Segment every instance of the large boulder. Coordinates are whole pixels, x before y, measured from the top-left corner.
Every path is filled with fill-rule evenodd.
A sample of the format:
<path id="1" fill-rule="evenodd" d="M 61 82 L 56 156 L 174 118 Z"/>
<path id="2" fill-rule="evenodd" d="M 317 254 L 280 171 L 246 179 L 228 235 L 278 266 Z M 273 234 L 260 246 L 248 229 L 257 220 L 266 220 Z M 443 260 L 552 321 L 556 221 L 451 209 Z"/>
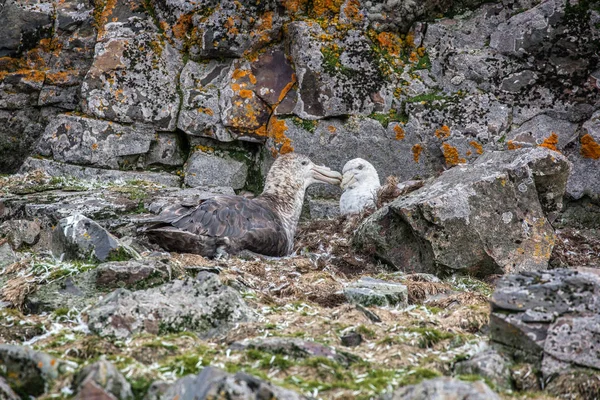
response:
<path id="1" fill-rule="evenodd" d="M 115 366 L 109 362 L 104 360 L 100 360 L 83 368 L 77 375 L 74 380 L 74 386 L 76 390 L 76 399 L 112 399 L 126 400 L 134 398 L 131 386 Z"/>
<path id="2" fill-rule="evenodd" d="M 289 400 L 299 400 L 307 398 L 290 390 L 275 386 L 256 377 L 240 372 L 233 375 L 214 367 L 209 366 L 204 368 L 197 376 L 189 375 L 180 379 L 174 383 L 162 393 L 158 394 L 155 398 L 158 400 L 164 400 L 177 398 L 182 400 L 220 398 L 258 399 Z"/>
<path id="3" fill-rule="evenodd" d="M 201 271 L 196 279 L 175 280 L 158 287 L 132 292 L 125 289 L 119 289 L 113 292 L 88 312 L 88 323 L 91 330 L 99 335 L 125 338 L 137 333 L 146 332 L 154 334 L 164 334 L 185 331 L 195 332 L 204 336 L 212 336 L 225 332 L 232 324 L 254 320 L 254 314 L 232 288 L 222 285 L 216 275 Z"/>
<path id="4" fill-rule="evenodd" d="M 547 265 L 555 240 L 554 232 L 546 216 L 553 217 L 560 209 L 570 167 L 568 160 L 559 153 L 543 148 L 530 150 L 486 153 L 473 165 L 455 167 L 443 173 L 440 177 L 418 190 L 396 200 L 376 212 L 360 225 L 353 239 L 358 248 L 371 251 L 378 257 L 402 270 L 416 272 L 465 271 L 480 276 L 518 271 L 544 269 Z"/>
<path id="5" fill-rule="evenodd" d="M 589 120 L 583 123 L 582 127 L 582 131 L 574 150 L 567 155 L 573 164 L 573 170 L 568 182 L 567 189 L 567 193 L 571 198 L 576 200 L 586 196 L 594 198 L 600 198 L 600 176 L 597 172 L 600 167 L 600 111 L 596 111 Z"/>
<path id="6" fill-rule="evenodd" d="M 446 377 L 442 377 L 424 381 L 416 385 L 410 385 L 399 389 L 391 395 L 384 395 L 383 400 L 434 400 L 452 399 L 477 400 L 498 400 L 501 398 L 495 393 L 482 381 L 472 382 L 465 382 L 451 378 Z"/>
<path id="7" fill-rule="evenodd" d="M 44 353 L 35 351 L 27 347 L 23 347 L 15 345 L 0 344 L 0 362 L 2 366 L 2 374 L 15 392 L 23 398 L 31 396 L 39 396 L 43 394 L 51 383 L 59 377 L 59 369 L 61 361 Z"/>
<path id="8" fill-rule="evenodd" d="M 596 349 L 600 344 L 600 320 L 598 316 L 600 312 L 600 272 L 596 269 L 582 267 L 577 269 L 562 269 L 530 272 L 503 277 L 499 282 L 491 300 L 492 310 L 490 322 L 491 340 L 500 344 L 516 358 L 528 360 L 537 364 L 541 371 L 541 378 L 547 383 L 554 379 L 560 381 L 562 376 L 577 375 L 590 378 L 600 370 L 600 357 Z M 582 391 L 586 385 L 580 385 Z M 562 385 L 557 385 L 557 391 Z"/>

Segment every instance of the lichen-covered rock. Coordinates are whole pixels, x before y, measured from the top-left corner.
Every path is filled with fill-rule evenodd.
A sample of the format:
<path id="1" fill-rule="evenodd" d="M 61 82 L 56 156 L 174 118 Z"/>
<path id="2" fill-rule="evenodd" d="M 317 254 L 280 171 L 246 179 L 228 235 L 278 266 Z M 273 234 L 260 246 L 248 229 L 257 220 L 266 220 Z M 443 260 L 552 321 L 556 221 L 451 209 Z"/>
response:
<path id="1" fill-rule="evenodd" d="M 52 246 L 52 252 L 58 257 L 64 256 L 67 259 L 89 259 L 103 261 L 108 260 L 112 257 L 129 258 L 133 256 L 130 250 L 123 247 L 116 238 L 96 222 L 80 214 L 74 215 L 61 219 L 53 233 Z"/>
<path id="2" fill-rule="evenodd" d="M 134 292 L 124 289 L 119 289 L 113 292 L 88 312 L 88 323 L 91 330 L 101 336 L 110 336 L 118 338 L 125 338 L 137 333 L 146 332 L 154 334 L 162 334 L 186 331 L 197 333 L 204 336 L 212 336 L 225 332 L 231 324 L 254 320 L 254 314 L 234 290 L 221 284 L 217 276 L 206 272 L 201 272 L 196 279 L 175 280 L 158 287 Z"/>
<path id="3" fill-rule="evenodd" d="M 344 287 L 344 294 L 350 302 L 357 303 L 366 306 L 372 306 L 405 307 L 408 305 L 408 294 L 407 287 L 400 283 L 392 282 L 371 278 L 361 278 L 360 280 L 350 283 Z"/>
<path id="4" fill-rule="evenodd" d="M 39 396 L 43 394 L 51 383 L 58 378 L 60 362 L 61 361 L 44 353 L 35 351 L 29 348 L 15 345 L 0 344 L 0 362 L 3 367 L 2 374 L 6 380 L 16 393 L 22 397 Z"/>
<path id="5" fill-rule="evenodd" d="M 455 379 L 446 377 L 442 377 L 423 381 L 416 385 L 411 385 L 400 388 L 391 395 L 384 395 L 382 399 L 389 400 L 418 400 L 447 399 L 458 398 L 466 400 L 498 400 L 501 398 L 489 388 L 483 381 L 471 382 L 465 382 Z"/>
<path id="6" fill-rule="evenodd" d="M 292 391 L 271 384 L 260 379 L 242 372 L 239 372 L 234 375 L 210 366 L 205 368 L 196 376 L 189 375 L 180 379 L 174 383 L 163 393 L 157 394 L 156 399 L 161 400 L 174 399 L 172 398 L 188 399 L 188 394 L 193 394 L 195 398 L 202 399 L 213 398 L 219 396 L 225 398 L 253 399 L 264 398 L 276 400 L 301 400 L 307 398 Z"/>
<path id="7" fill-rule="evenodd" d="M 600 369 L 600 358 L 594 349 L 598 346 L 598 314 L 600 310 L 600 273 L 594 268 L 580 268 L 575 270 L 565 269 L 532 272 L 506 276 L 499 281 L 491 300 L 492 312 L 490 323 L 491 339 L 504 345 L 510 352 L 538 363 L 541 361 L 541 372 L 546 379 L 567 371 L 570 367 L 581 366 Z"/>
<path id="8" fill-rule="evenodd" d="M 148 153 L 144 156 L 144 164 L 151 167 L 160 166 L 166 166 L 171 167 L 183 165 L 187 156 L 183 150 L 182 139 L 177 133 L 172 133 L 160 132 L 155 134 Z"/>
<path id="9" fill-rule="evenodd" d="M 149 151 L 151 142 L 154 137 L 154 131 L 147 128 L 123 125 L 106 121 L 72 115 L 59 115 L 56 119 L 52 120 L 47 126 L 38 148 L 40 154 L 50 157 L 56 161 L 104 168 L 119 169 L 126 169 L 136 165 L 139 156 Z"/>
<path id="10" fill-rule="evenodd" d="M 248 173 L 248 165 L 244 162 L 238 161 L 228 156 L 219 156 L 215 154 L 206 153 L 202 151 L 195 151 L 190 157 L 184 166 L 185 174 L 184 181 L 187 186 L 194 187 L 228 186 L 234 189 L 240 189 L 244 187 Z"/>
<path id="11" fill-rule="evenodd" d="M 481 376 L 491 382 L 497 387 L 508 390 L 512 389 L 511 374 L 509 367 L 512 361 L 492 347 L 481 352 L 476 354 L 468 360 L 456 363 L 454 369 L 455 374 L 464 375 L 476 375 Z"/>
<path id="12" fill-rule="evenodd" d="M 43 134 L 45 122 L 44 118 L 39 110 L 32 108 L 22 108 L 24 109 L 10 110 L 0 109 L 0 153 L 3 155 L 0 158 L 0 173 L 13 173 L 17 171 L 23 162 L 30 154 L 33 149 L 35 143 Z"/>
<path id="13" fill-rule="evenodd" d="M 169 37 L 180 50 L 188 50 L 193 59 L 200 58 L 239 57 L 250 54 L 266 45 L 278 36 L 284 20 L 284 16 L 278 2 L 273 0 L 261 1 L 240 2 L 231 0 L 220 1 L 208 0 L 193 2 L 178 0 L 152 2 L 161 26 Z"/>
<path id="14" fill-rule="evenodd" d="M 585 196 L 596 197 L 600 196 L 600 176 L 597 172 L 600 167 L 600 110 L 593 114 L 591 118 L 582 125 L 582 132 L 573 151 L 568 154 L 569 159 L 573 164 L 573 170 L 569 178 L 567 188 L 567 192 L 570 197 L 574 199 L 579 199 Z"/>
<path id="15" fill-rule="evenodd" d="M 4 22 L 0 28 L 0 57 L 13 56 L 28 50 L 41 39 L 50 37 L 52 33 L 52 8 L 49 3 L 45 4 L 27 4 L 21 1 L 9 0 L 3 6 L 0 10 L 0 19 Z"/>
<path id="16" fill-rule="evenodd" d="M 183 99 L 182 106 L 176 127 L 182 130 L 188 135 L 210 137 L 226 142 L 234 140 L 235 136 L 224 127 L 221 121 L 221 110 L 219 96 L 220 89 L 227 83 L 226 79 L 231 68 L 232 62 L 212 60 L 208 63 L 204 64 L 188 61 L 180 74 L 181 89 L 183 93 Z"/>
<path id="17" fill-rule="evenodd" d="M 118 24 L 106 26 L 107 31 L 101 40 L 97 43 L 94 61 L 82 84 L 82 106 L 86 113 L 102 119 L 126 123 L 139 122 L 149 124 L 158 129 L 168 131 L 175 130 L 177 113 L 180 99 L 177 90 L 177 77 L 183 66 L 181 54 L 151 28 L 149 21 L 137 20 L 132 29 Z"/>
<path id="18" fill-rule="evenodd" d="M 376 57 L 367 38 L 358 30 L 349 30 L 341 43 L 323 41 L 321 38 L 327 36 L 318 24 L 303 22 L 293 22 L 288 25 L 288 40 L 290 48 L 290 55 L 293 60 L 298 81 L 297 102 L 293 112 L 298 117 L 311 120 L 353 114 L 368 115 L 374 112 L 390 111 L 392 92 L 385 83 L 382 73 L 375 61 Z"/>
<path id="19" fill-rule="evenodd" d="M 22 220 L 12 220 L 4 222 L 0 226 L 0 235 L 6 237 L 11 245 L 17 251 L 22 245 L 31 246 L 35 244 L 39 238 L 41 230 L 40 224 L 36 221 Z"/>
<path id="20" fill-rule="evenodd" d="M 520 125 L 517 129 L 513 129 L 507 137 L 510 140 L 517 146 L 534 146 L 543 144 L 549 142 L 552 134 L 556 134 L 556 143 L 549 143 L 557 149 L 562 150 L 568 144 L 575 140 L 577 136 L 577 124 L 561 119 L 551 117 L 547 115 L 541 114 L 531 119 Z"/>
<path id="21" fill-rule="evenodd" d="M 472 6 L 480 2 L 476 0 L 470 0 L 462 2 L 455 2 L 442 0 L 413 2 L 409 1 L 404 1 L 384 0 L 386 1 L 366 2 L 365 13 L 371 27 L 379 31 L 400 31 L 406 33 L 415 21 L 437 14 L 443 14 L 454 4 L 462 3 Z"/>
<path id="22" fill-rule="evenodd" d="M 58 279 L 51 282 L 39 286 L 36 291 L 26 297 L 24 308 L 30 313 L 38 314 L 44 312 L 51 312 L 60 309 L 68 309 L 83 310 L 86 306 L 94 304 L 103 293 L 95 288 L 95 271 L 91 270 Z"/>
<path id="23" fill-rule="evenodd" d="M 162 172 L 130 171 L 123 171 L 73 165 L 45 159 L 31 158 L 26 159 L 20 169 L 21 174 L 22 173 L 38 170 L 42 170 L 51 176 L 60 177 L 68 177 L 86 181 L 102 183 L 109 183 L 133 181 L 146 181 L 155 183 L 166 186 L 180 186 L 180 179 L 177 175 Z"/>
<path id="24" fill-rule="evenodd" d="M 73 385 L 76 391 L 76 399 L 82 400 L 91 398 L 108 399 L 114 398 L 126 400 L 134 397 L 130 384 L 111 362 L 101 360 L 83 368 L 77 375 L 74 380 Z"/>
<path id="25" fill-rule="evenodd" d="M 0 244 L 0 268 L 11 264 L 17 261 L 17 257 L 8 241 L 2 241 L 4 242 Z"/>
<path id="26" fill-rule="evenodd" d="M 565 157 L 553 151 L 540 149 L 487 153 L 474 165 L 452 168 L 430 183 L 418 190 L 398 199 L 379 210 L 362 223 L 355 235 L 354 242 L 359 248 L 375 250 L 375 255 L 405 271 L 434 273 L 441 270 L 465 270 L 480 276 L 515 271 L 545 269 L 554 245 L 554 232 L 544 213 L 555 212 L 560 206 L 570 166 Z"/>
<path id="27" fill-rule="evenodd" d="M 175 278 L 174 272 L 169 264 L 158 260 L 149 259 L 137 261 L 132 260 L 128 261 L 101 263 L 96 269 L 96 286 L 103 288 L 116 288 L 123 287 L 137 289 L 145 288 L 159 285 Z"/>

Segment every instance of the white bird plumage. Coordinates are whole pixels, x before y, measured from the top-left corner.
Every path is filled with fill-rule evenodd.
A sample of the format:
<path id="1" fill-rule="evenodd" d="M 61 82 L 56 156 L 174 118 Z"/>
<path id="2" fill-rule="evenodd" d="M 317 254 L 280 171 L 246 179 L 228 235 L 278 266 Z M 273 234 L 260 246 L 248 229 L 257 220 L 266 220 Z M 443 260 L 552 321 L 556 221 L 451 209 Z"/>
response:
<path id="1" fill-rule="evenodd" d="M 377 192 L 381 185 L 377 171 L 372 164 L 361 158 L 356 158 L 347 162 L 344 166 L 342 171 L 343 175 L 341 187 L 344 191 L 340 198 L 340 212 L 342 215 L 358 213 L 369 207 L 375 207 L 375 204 Z"/>

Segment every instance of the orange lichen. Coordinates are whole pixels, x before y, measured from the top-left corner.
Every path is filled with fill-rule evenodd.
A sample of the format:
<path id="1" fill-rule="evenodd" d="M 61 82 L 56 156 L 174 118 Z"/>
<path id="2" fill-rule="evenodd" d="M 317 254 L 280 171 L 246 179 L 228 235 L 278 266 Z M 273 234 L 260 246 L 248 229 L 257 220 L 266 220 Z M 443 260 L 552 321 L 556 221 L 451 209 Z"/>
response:
<path id="1" fill-rule="evenodd" d="M 422 57 L 424 56 L 426 51 L 425 49 L 426 48 L 422 46 L 418 48 L 417 49 L 417 54 L 420 56 L 418 57 Z"/>
<path id="2" fill-rule="evenodd" d="M 414 38 L 414 34 L 410 33 L 406 35 L 405 40 L 406 46 L 411 47 L 415 47 Z"/>
<path id="3" fill-rule="evenodd" d="M 249 79 L 251 84 L 253 84 L 253 85 L 257 83 L 257 80 L 255 76 L 251 73 L 249 73 L 248 76 Z"/>
<path id="4" fill-rule="evenodd" d="M 395 138 L 397 140 L 401 140 L 405 138 L 405 132 L 403 128 L 399 125 L 395 125 L 397 126 L 394 126 Z"/>
<path id="5" fill-rule="evenodd" d="M 275 143 L 281 145 L 279 151 L 280 154 L 284 154 L 295 151 L 291 145 L 292 141 L 285 134 L 288 128 L 285 120 L 279 120 L 274 116 L 270 119 L 267 130 L 267 135 L 274 140 Z"/>
<path id="6" fill-rule="evenodd" d="M 476 141 L 471 141 L 469 144 L 476 150 L 477 154 L 482 154 L 483 152 L 483 147 L 481 144 Z"/>
<path id="7" fill-rule="evenodd" d="M 196 145 L 194 148 L 195 151 L 200 151 L 206 153 L 213 153 L 215 150 L 215 148 L 209 146 L 201 145 Z"/>
<path id="8" fill-rule="evenodd" d="M 213 116 L 214 114 L 213 110 L 209 108 L 208 108 L 201 107 L 197 109 L 198 112 L 203 113 L 210 116 Z"/>
<path id="9" fill-rule="evenodd" d="M 580 139 L 581 145 L 581 155 L 585 158 L 600 159 L 600 146 L 594 139 L 590 134 L 586 134 Z"/>
<path id="10" fill-rule="evenodd" d="M 392 55 L 399 55 L 402 44 L 401 40 L 398 36 L 393 33 L 387 32 L 382 32 L 377 35 L 377 40 L 380 46 L 386 50 L 386 51 Z"/>
<path id="11" fill-rule="evenodd" d="M 328 128 L 327 128 L 330 133 L 335 133 L 337 130 L 335 126 L 331 125 L 329 125 Z"/>
<path id="12" fill-rule="evenodd" d="M 97 143 L 93 143 L 91 147 L 91 149 L 95 151 L 96 150 L 98 149 L 99 145 Z"/>
<path id="13" fill-rule="evenodd" d="M 356 22 L 360 22 L 363 18 L 363 16 L 360 12 L 360 2 L 357 0 L 349 0 L 343 10 L 343 11 L 347 17 L 351 20 Z"/>
<path id="14" fill-rule="evenodd" d="M 465 163 L 466 161 L 464 158 L 460 158 L 459 152 L 458 152 L 457 148 L 456 148 L 452 146 L 447 143 L 443 143 L 442 148 L 443 146 L 443 152 L 445 160 L 447 165 L 452 166 L 457 165 L 461 163 Z"/>
<path id="15" fill-rule="evenodd" d="M 516 144 L 511 140 L 510 139 L 507 143 L 507 146 L 508 150 L 514 150 L 522 148 L 522 145 L 518 144 Z"/>
<path id="16" fill-rule="evenodd" d="M 94 19 L 95 23 L 98 33 L 98 37 L 101 38 L 104 34 L 105 29 L 105 25 L 107 24 L 112 13 L 117 4 L 117 0 L 106 0 L 103 7 L 99 7 L 97 6 L 94 12 Z"/>
<path id="17" fill-rule="evenodd" d="M 339 13 L 343 0 L 313 0 L 312 4 L 313 10 L 317 17 L 324 16 L 328 11 L 335 14 Z"/>
<path id="18" fill-rule="evenodd" d="M 239 91 L 239 96 L 246 99 L 254 97 L 253 96 L 253 91 L 245 89 Z"/>
<path id="19" fill-rule="evenodd" d="M 419 161 L 420 155 L 423 149 L 421 144 L 415 144 L 412 148 L 413 158 L 416 163 L 420 162 Z"/>
<path id="20" fill-rule="evenodd" d="M 67 71 L 62 71 L 50 72 L 46 73 L 46 83 L 53 85 L 57 85 L 64 84 L 68 83 L 78 72 L 77 70 L 65 70 Z"/>
<path id="21" fill-rule="evenodd" d="M 187 14 L 181 16 L 174 25 L 172 29 L 173 34 L 175 38 L 179 39 L 183 39 L 190 28 L 192 24 L 192 14 Z"/>
<path id="22" fill-rule="evenodd" d="M 232 90 L 236 91 L 236 92 L 240 90 L 241 88 L 240 84 L 236 83 L 232 83 L 231 86 Z"/>
<path id="23" fill-rule="evenodd" d="M 558 136 L 556 133 L 552 132 L 550 136 L 545 139 L 541 145 L 540 143 L 540 147 L 544 147 L 554 151 L 558 151 L 558 150 L 556 146 L 558 143 Z"/>
<path id="24" fill-rule="evenodd" d="M 415 63 L 417 62 L 419 58 L 416 52 L 411 52 L 409 56 L 409 61 L 413 63 Z"/>
<path id="25" fill-rule="evenodd" d="M 443 125 L 443 126 L 435 131 L 435 136 L 441 139 L 444 139 L 449 137 L 451 132 L 449 127 L 447 125 Z"/>
<path id="26" fill-rule="evenodd" d="M 235 69 L 232 75 L 232 78 L 236 80 L 239 79 L 240 79 L 248 75 L 250 72 L 246 70 Z"/>
<path id="27" fill-rule="evenodd" d="M 236 35 L 240 32 L 239 31 L 235 25 L 235 21 L 234 21 L 233 17 L 229 16 L 227 20 L 224 25 L 227 30 L 228 34 L 232 35 Z"/>
<path id="28" fill-rule="evenodd" d="M 293 73 L 291 77 L 291 81 L 283 88 L 278 97 L 278 103 L 280 103 L 285 97 L 291 88 L 293 87 L 297 80 L 296 75 Z"/>
<path id="29" fill-rule="evenodd" d="M 282 0 L 283 5 L 289 14 L 295 14 L 299 11 L 305 9 L 306 3 L 307 5 L 308 0 Z"/>

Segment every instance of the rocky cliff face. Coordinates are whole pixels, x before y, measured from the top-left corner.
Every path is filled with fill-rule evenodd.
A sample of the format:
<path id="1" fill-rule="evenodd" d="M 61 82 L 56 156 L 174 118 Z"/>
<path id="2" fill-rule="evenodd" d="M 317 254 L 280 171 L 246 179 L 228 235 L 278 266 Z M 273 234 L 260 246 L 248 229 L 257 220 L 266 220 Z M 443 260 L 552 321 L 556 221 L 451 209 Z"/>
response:
<path id="1" fill-rule="evenodd" d="M 82 168 L 155 171 L 176 174 L 189 187 L 213 183 L 258 191 L 266 169 L 276 154 L 294 151 L 306 153 L 318 162 L 340 169 L 349 156 L 369 159 L 383 175 L 397 175 L 401 180 L 429 176 L 457 164 L 471 163 L 484 152 L 542 145 L 563 152 L 574 164 L 567 192 L 569 200 L 596 199 L 600 191 L 600 177 L 595 172 L 600 162 L 600 67 L 598 57 L 600 15 L 596 1 L 507 1 L 492 3 L 437 1 L 418 2 L 338 0 L 234 1 L 38 1 L 9 0 L 1 6 L 0 93 L 0 173 L 61 164 L 61 174 L 79 175 Z M 217 163 L 220 174 L 206 166 Z M 28 157 L 39 158 L 35 163 L 25 162 Z"/>

